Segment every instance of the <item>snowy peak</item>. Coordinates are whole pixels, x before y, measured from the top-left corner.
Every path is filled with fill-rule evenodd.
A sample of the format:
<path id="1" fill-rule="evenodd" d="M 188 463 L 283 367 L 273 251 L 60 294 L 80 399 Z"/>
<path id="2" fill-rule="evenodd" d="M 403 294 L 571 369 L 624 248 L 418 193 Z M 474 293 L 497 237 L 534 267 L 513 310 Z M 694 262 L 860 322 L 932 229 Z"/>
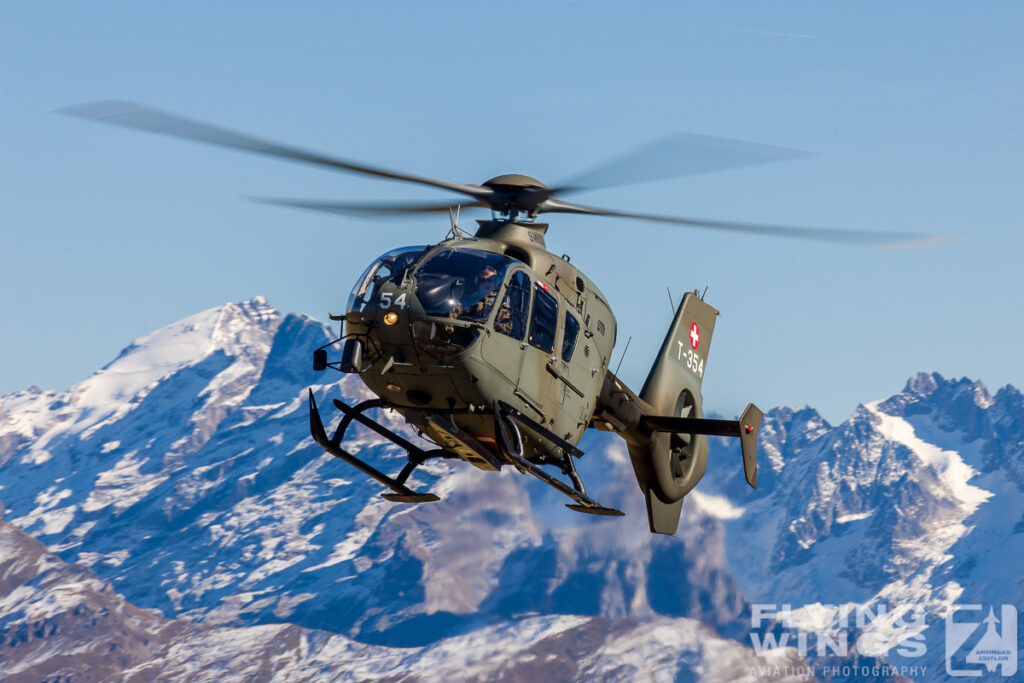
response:
<path id="1" fill-rule="evenodd" d="M 988 392 L 967 381 L 947 382 L 937 375 L 919 375 L 908 383 L 909 390 L 885 401 L 861 405 L 851 418 L 834 428 L 812 421 L 786 424 L 786 453 L 788 460 L 773 505 L 782 505 L 785 512 L 772 553 L 777 571 L 812 560 L 813 571 L 823 576 L 830 574 L 818 562 L 844 567 L 838 573 L 863 589 L 876 591 L 942 559 L 942 552 L 959 537 L 953 530 L 967 531 L 961 523 L 992 495 L 968 482 L 979 472 L 972 466 L 977 448 L 963 448 L 968 439 L 945 437 L 956 445 L 943 448 L 935 439 L 945 433 L 941 419 L 952 409 L 971 407 L 974 422 Z M 930 547 L 913 549 L 922 537 L 931 537 Z M 876 558 L 889 558 L 880 567 Z M 839 541 L 845 535 L 856 543 Z M 902 548 L 901 556 L 894 560 L 897 548 Z M 770 422 L 767 432 L 777 431 Z"/>
<path id="2" fill-rule="evenodd" d="M 981 408 L 988 408 L 994 400 L 980 381 L 971 381 L 965 378 L 957 380 L 947 380 L 938 373 L 919 373 L 909 379 L 900 397 L 904 397 L 912 401 L 918 400 L 933 396 L 941 400 L 953 398 L 967 397 L 977 406 Z"/>
<path id="3" fill-rule="evenodd" d="M 978 441 L 981 445 L 977 461 L 971 463 L 982 472 L 991 472 L 1001 468 L 1024 492 L 1024 398 L 1016 388 L 1005 385 L 993 397 L 980 382 L 966 379 L 948 380 L 937 373 L 926 374 L 922 373 L 909 380 L 904 391 L 878 404 L 879 410 L 887 414 L 904 418 L 920 429 L 935 428 L 949 436 L 936 435 L 935 438 L 956 438 L 966 443 Z"/>
<path id="4" fill-rule="evenodd" d="M 829 432 L 830 425 L 817 411 L 809 407 L 798 410 L 790 406 L 768 410 L 760 435 L 761 446 L 773 471 L 779 473 L 787 463 L 784 451 L 801 449 Z"/>
<path id="5" fill-rule="evenodd" d="M 60 429 L 89 435 L 98 429 L 119 419 L 146 400 L 159 385 L 166 385 L 169 378 L 176 377 L 177 391 L 185 378 L 194 386 L 193 396 L 202 397 L 202 402 L 231 405 L 241 386 L 254 386 L 271 351 L 277 330 L 283 321 L 282 315 L 261 296 L 246 302 L 225 304 L 188 317 L 135 340 L 112 361 L 84 381 L 61 393 L 28 390 L 0 397 L 0 424 L 17 427 L 6 431 L 6 442 L 0 436 L 0 460 L 18 435 L 24 440 L 46 441 L 44 434 L 62 422 Z M 304 317 L 307 326 L 323 327 Z"/>
<path id="6" fill-rule="evenodd" d="M 908 381 L 904 391 L 881 403 L 880 407 L 886 413 L 905 417 L 930 414 L 934 416 L 937 425 L 946 431 L 960 431 L 970 440 L 984 436 L 986 426 L 985 413 L 993 404 L 993 399 L 980 381 L 973 382 L 965 378 L 957 380 L 947 380 L 937 373 L 920 373 Z"/>
<path id="7" fill-rule="evenodd" d="M 310 369 L 309 351 L 329 341 L 327 328 L 307 317 L 281 314 L 259 297 L 248 302 L 224 305 L 189 317 L 137 340 L 101 371 L 64 393 L 27 390 L 0 398 L 0 467 L 13 458 L 23 467 L 10 469 L 0 481 L 0 495 L 12 509 L 9 518 L 26 530 L 62 548 L 76 547 L 97 521 L 112 513 L 115 517 L 165 488 L 177 489 L 182 483 L 175 474 L 209 464 L 191 460 L 222 428 L 246 423 L 276 410 L 298 411 L 302 390 L 318 379 Z M 287 429 L 297 440 L 307 439 L 307 429 L 298 421 Z M 166 511 L 180 504 L 180 494 L 170 493 L 163 506 Z M 258 400 L 258 406 L 246 407 L 250 397 Z M 229 462 L 245 447 L 226 455 Z M 242 462 L 244 473 L 252 473 L 251 465 Z"/>
<path id="8" fill-rule="evenodd" d="M 138 339 L 120 352 L 119 356 L 93 376 L 73 389 L 77 403 L 83 406 L 103 406 L 135 396 L 156 381 L 173 373 L 186 365 L 193 365 L 218 352 L 232 358 L 249 358 L 265 356 L 281 316 L 264 298 L 257 297 L 247 302 L 226 304 L 185 318 Z"/>

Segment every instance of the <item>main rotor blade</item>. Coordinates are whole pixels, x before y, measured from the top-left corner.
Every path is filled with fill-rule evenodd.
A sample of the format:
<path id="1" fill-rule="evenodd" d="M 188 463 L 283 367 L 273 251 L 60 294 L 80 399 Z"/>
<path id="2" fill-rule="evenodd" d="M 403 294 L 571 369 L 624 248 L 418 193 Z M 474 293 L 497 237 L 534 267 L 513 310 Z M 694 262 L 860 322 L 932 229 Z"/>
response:
<path id="1" fill-rule="evenodd" d="M 570 204 L 549 198 L 538 207 L 538 213 L 562 213 L 629 218 L 701 228 L 819 241 L 887 248 L 915 248 L 935 245 L 955 241 L 955 237 L 943 235 L 928 235 L 895 232 L 840 230 L 822 228 L 796 227 L 666 216 L 609 210 Z"/>
<path id="2" fill-rule="evenodd" d="M 734 139 L 690 133 L 679 133 L 654 142 L 579 174 L 556 186 L 559 193 L 575 192 L 706 173 L 809 156 L 811 153 L 801 150 Z"/>
<path id="3" fill-rule="evenodd" d="M 487 204 L 480 202 L 468 202 L 451 201 L 441 204 L 369 204 L 304 200 L 253 197 L 252 200 L 261 203 L 279 206 L 317 211 L 334 214 L 369 217 L 385 215 L 390 216 L 411 216 L 423 214 L 444 213 L 461 209 L 476 208 L 486 208 Z"/>
<path id="4" fill-rule="evenodd" d="M 59 113 L 154 133 L 327 167 L 350 172 L 382 178 L 416 183 L 454 191 L 479 199 L 488 197 L 493 193 L 490 189 L 477 185 L 457 183 L 420 176 L 404 174 L 323 155 L 236 132 L 214 125 L 147 108 L 143 106 L 123 101 L 103 101 L 74 106 L 58 110 Z"/>

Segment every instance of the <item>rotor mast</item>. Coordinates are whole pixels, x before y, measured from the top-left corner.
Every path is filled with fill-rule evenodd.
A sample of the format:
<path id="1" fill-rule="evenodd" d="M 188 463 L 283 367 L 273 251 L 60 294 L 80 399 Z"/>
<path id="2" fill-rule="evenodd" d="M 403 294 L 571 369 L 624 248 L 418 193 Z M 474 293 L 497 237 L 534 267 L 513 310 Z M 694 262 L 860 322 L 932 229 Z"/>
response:
<path id="1" fill-rule="evenodd" d="M 552 191 L 539 180 L 522 174 L 503 174 L 486 181 L 481 185 L 489 189 L 492 193 L 488 203 L 492 211 L 492 220 L 478 220 L 479 227 L 475 237 L 522 245 L 531 248 L 546 249 L 545 235 L 549 224 L 533 222 L 538 214 L 539 205 L 551 195 Z"/>

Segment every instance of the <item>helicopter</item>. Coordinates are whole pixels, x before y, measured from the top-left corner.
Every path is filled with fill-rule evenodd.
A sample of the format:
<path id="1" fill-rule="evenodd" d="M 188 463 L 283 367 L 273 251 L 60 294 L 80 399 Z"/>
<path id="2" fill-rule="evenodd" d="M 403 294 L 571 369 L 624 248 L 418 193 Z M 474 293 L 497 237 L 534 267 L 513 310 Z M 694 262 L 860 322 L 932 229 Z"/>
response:
<path id="1" fill-rule="evenodd" d="M 745 480 L 757 488 L 757 437 L 764 413 L 751 402 L 736 420 L 706 418 L 703 411 L 702 385 L 718 312 L 696 290 L 683 295 L 644 384 L 636 393 L 609 368 L 618 333 L 615 317 L 605 295 L 568 257 L 547 251 L 548 224 L 536 220 L 543 214 L 578 214 L 636 219 L 703 228 L 837 242 L 882 245 L 920 243 L 928 237 L 902 233 L 828 230 L 685 218 L 600 209 L 554 198 L 593 188 L 725 169 L 803 156 L 798 150 L 694 134 L 679 134 L 552 187 L 530 176 L 510 172 L 473 185 L 395 172 L 270 141 L 127 102 L 109 101 L 76 106 L 60 111 L 78 117 L 362 175 L 429 186 L 464 197 L 430 204 L 375 204 L 273 199 L 258 200 L 287 207 L 358 216 L 448 214 L 451 228 L 438 243 L 390 249 L 373 262 L 355 282 L 343 314 L 329 316 L 342 325 L 339 337 L 312 352 L 313 370 L 357 374 L 377 397 L 352 406 L 337 398 L 331 403 L 342 415 L 330 434 L 310 388 L 308 396 L 310 431 L 315 443 L 389 489 L 382 497 L 396 503 L 416 504 L 440 500 L 436 494 L 409 488 L 412 471 L 431 458 L 457 459 L 491 472 L 509 466 L 539 479 L 571 499 L 566 507 L 588 515 L 621 516 L 620 510 L 602 505 L 588 494 L 573 462 L 585 454 L 577 446 L 588 428 L 610 432 L 624 439 L 653 533 L 676 534 L 684 498 L 705 475 L 710 435 L 738 437 Z M 407 462 L 396 475 L 387 474 L 345 449 L 344 436 L 355 422 L 404 450 Z M 414 443 L 367 415 L 378 408 L 396 410 L 433 449 Z M 456 212 L 471 208 L 491 209 L 472 234 L 457 226 Z"/>

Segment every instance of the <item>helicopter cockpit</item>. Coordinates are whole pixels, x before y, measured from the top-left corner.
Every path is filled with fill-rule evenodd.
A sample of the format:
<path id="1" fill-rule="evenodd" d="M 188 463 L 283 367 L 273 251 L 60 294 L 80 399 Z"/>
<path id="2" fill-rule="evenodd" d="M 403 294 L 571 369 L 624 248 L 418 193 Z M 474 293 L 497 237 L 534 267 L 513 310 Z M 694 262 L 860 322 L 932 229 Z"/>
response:
<path id="1" fill-rule="evenodd" d="M 480 328 L 488 319 L 494 307 L 498 292 L 512 259 L 501 255 L 473 249 L 443 248 L 432 255 L 414 271 L 417 300 L 427 316 L 444 318 L 444 321 L 423 320 L 412 323 L 412 336 L 418 348 L 439 360 L 444 360 L 465 350 L 478 338 Z"/>
<path id="2" fill-rule="evenodd" d="M 388 251 L 372 263 L 358 279 L 349 297 L 347 307 L 348 313 L 362 313 L 366 307 L 380 298 L 382 287 L 387 283 L 408 285 L 407 276 L 412 268 L 415 299 L 424 316 L 418 319 L 414 315 L 409 328 L 417 348 L 438 360 L 444 360 L 466 349 L 478 338 L 481 327 L 486 324 L 495 307 L 499 291 L 509 268 L 516 261 L 508 256 L 475 249 L 443 247 L 425 255 L 426 246 L 410 246 Z M 505 331 L 499 324 L 499 331 Z"/>

